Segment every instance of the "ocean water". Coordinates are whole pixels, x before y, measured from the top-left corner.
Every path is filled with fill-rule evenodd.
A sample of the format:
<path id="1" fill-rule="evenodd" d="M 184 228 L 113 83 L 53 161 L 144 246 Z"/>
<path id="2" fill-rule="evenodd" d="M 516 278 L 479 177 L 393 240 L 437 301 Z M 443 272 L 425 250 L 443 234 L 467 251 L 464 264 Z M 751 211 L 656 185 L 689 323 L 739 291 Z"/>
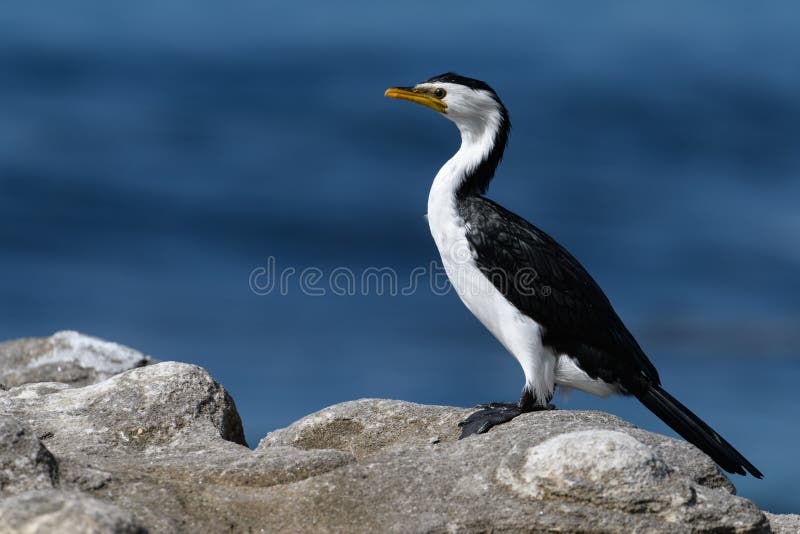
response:
<path id="1" fill-rule="evenodd" d="M 740 493 L 773 512 L 800 512 L 797 393 L 800 376 L 800 149 L 800 7 L 787 0 L 763 6 L 742 2 L 505 3 L 501 6 L 472 2 L 415 3 L 241 2 L 227 6 L 206 1 L 142 2 L 117 5 L 97 1 L 7 4 L 0 13 L 0 316 L 0 338 L 39 336 L 67 327 L 130 345 L 155 357 L 201 364 L 228 388 L 237 402 L 251 446 L 267 432 L 332 403 L 363 397 L 391 397 L 417 402 L 462 405 L 516 398 L 523 382 L 519 366 L 465 309 L 436 273 L 436 252 L 423 217 L 431 178 L 459 144 L 456 129 L 429 110 L 383 98 L 385 87 L 411 84 L 450 69 L 489 82 L 506 102 L 514 125 L 510 145 L 489 195 L 552 234 L 588 267 L 659 369 L 666 387 L 714 426 L 766 474 L 764 481 L 734 477 Z M 576 393 L 555 400 L 562 409 L 606 409 L 652 431 L 671 432 L 631 398 L 602 400 Z"/>

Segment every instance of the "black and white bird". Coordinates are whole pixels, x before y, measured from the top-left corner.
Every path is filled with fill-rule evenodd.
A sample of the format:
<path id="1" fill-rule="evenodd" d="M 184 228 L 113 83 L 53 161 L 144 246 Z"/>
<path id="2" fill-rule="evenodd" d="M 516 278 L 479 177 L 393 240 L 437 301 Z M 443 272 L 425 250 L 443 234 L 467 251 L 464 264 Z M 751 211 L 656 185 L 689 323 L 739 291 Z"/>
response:
<path id="1" fill-rule="evenodd" d="M 618 394 L 634 396 L 675 431 L 710 456 L 726 471 L 761 478 L 762 474 L 748 460 L 703 421 L 661 387 L 658 372 L 615 311 L 606 296 L 584 267 L 548 234 L 484 196 L 503 155 L 511 127 L 508 112 L 494 90 L 484 82 L 447 72 L 411 87 L 394 87 L 384 92 L 387 97 L 407 100 L 430 107 L 455 123 L 461 134 L 461 147 L 437 173 L 429 193 L 427 213 L 430 228 L 449 279 L 465 305 L 520 363 L 526 378 L 519 403 L 493 403 L 484 405 L 460 424 L 463 437 L 483 433 L 524 413 L 549 408 L 556 386 L 578 389 L 599 396 Z"/>

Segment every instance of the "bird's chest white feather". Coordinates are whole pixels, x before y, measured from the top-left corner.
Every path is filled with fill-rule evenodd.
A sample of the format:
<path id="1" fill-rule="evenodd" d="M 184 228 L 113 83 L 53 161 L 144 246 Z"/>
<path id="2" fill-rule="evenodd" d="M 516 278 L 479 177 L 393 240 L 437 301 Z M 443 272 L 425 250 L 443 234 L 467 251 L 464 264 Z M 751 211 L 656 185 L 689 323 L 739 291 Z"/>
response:
<path id="1" fill-rule="evenodd" d="M 522 365 L 526 378 L 526 384 L 540 402 L 546 403 L 554 390 L 554 372 L 556 357 L 550 350 L 541 344 L 541 327 L 532 319 L 523 314 L 506 299 L 480 270 L 475 260 L 475 254 L 466 238 L 466 224 L 458 214 L 455 198 L 443 185 L 438 175 L 429 195 L 427 216 L 431 232 L 440 254 L 443 266 L 453 287 L 465 305 Z"/>

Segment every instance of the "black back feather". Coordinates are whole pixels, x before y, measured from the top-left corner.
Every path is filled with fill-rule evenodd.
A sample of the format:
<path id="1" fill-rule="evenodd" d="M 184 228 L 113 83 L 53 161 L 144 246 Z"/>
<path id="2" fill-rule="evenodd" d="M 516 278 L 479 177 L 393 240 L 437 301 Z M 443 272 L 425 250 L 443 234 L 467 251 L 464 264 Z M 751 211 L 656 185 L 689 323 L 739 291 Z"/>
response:
<path id="1" fill-rule="evenodd" d="M 515 214 L 484 197 L 470 196 L 457 201 L 458 212 L 465 222 L 467 239 L 475 255 L 478 266 L 497 289 L 516 307 L 543 327 L 543 343 L 561 354 L 568 354 L 577 359 L 581 368 L 593 378 L 599 378 L 611 384 L 624 384 L 642 375 L 655 384 L 659 384 L 659 374 L 625 326 L 596 282 L 575 258 L 547 234 Z"/>

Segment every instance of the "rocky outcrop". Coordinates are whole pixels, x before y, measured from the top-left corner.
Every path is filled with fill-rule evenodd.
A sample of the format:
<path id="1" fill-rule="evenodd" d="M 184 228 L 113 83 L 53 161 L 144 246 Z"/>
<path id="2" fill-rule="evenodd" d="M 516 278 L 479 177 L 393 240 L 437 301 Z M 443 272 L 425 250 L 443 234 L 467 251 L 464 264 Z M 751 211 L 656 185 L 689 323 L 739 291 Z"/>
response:
<path id="1" fill-rule="evenodd" d="M 280 531 L 325 532 L 561 531 L 746 532 L 793 531 L 798 516 L 765 516 L 752 502 L 734 495 L 732 484 L 704 454 L 685 442 L 641 430 L 616 417 L 599 412 L 553 411 L 526 414 L 484 435 L 458 441 L 458 422 L 471 410 L 368 398 L 332 406 L 267 435 L 254 451 L 246 446 L 239 416 L 229 394 L 201 368 L 183 363 L 167 362 L 129 369 L 104 380 L 88 380 L 78 388 L 70 370 L 64 384 L 57 373 L 46 375 L 46 381 L 18 385 L 0 393 L 0 525 L 9 532 L 163 532 Z M 96 346 L 106 347 L 115 365 L 132 350 L 70 332 L 71 347 L 90 346 L 94 360 L 78 357 L 86 376 L 100 376 L 112 365 L 98 360 Z M 31 359 L 0 360 L 2 376 L 17 376 L 8 364 L 30 366 Z M 16 343 L 46 347 L 43 339 L 0 344 L 6 351 Z"/>
<path id="2" fill-rule="evenodd" d="M 777 534 L 797 534 L 800 530 L 800 515 L 796 514 L 777 514 L 765 513 L 765 514 L 769 521 L 773 532 Z"/>
<path id="3" fill-rule="evenodd" d="M 154 359 L 139 352 L 115 343 L 88 336 L 72 331 L 61 331 L 49 337 L 43 338 L 26 338 L 0 343 L 0 384 L 7 387 L 36 382 L 58 382 L 81 386 L 98 382 L 129 369 L 155 363 Z"/>
<path id="4" fill-rule="evenodd" d="M 0 495 L 9 495 L 32 489 L 48 489 L 53 487 L 57 484 L 58 476 L 58 469 L 56 460 L 50 452 L 30 430 L 17 420 L 7 415 L 0 415 Z"/>
<path id="5" fill-rule="evenodd" d="M 133 515 L 111 504 L 78 492 L 47 490 L 26 492 L 0 501 L 0 524 L 3 532 L 40 533 L 40 532 L 87 533 L 145 534 L 148 530 L 136 521 Z"/>
<path id="6" fill-rule="evenodd" d="M 767 521 L 753 503 L 732 494 L 732 485 L 704 455 L 686 443 L 635 428 L 616 417 L 597 412 L 550 411 L 527 414 L 485 435 L 456 442 L 457 424 L 470 410 L 416 405 L 404 402 L 367 399 L 333 406 L 266 436 L 257 450 L 286 445 L 310 449 L 332 447 L 355 454 L 356 463 L 286 488 L 272 500 L 284 517 L 310 518 L 334 531 L 431 531 L 542 530 L 631 532 L 638 530 L 667 532 L 724 530 L 754 532 L 767 530 Z M 291 523 L 289 528 L 302 528 L 302 523 Z"/>

